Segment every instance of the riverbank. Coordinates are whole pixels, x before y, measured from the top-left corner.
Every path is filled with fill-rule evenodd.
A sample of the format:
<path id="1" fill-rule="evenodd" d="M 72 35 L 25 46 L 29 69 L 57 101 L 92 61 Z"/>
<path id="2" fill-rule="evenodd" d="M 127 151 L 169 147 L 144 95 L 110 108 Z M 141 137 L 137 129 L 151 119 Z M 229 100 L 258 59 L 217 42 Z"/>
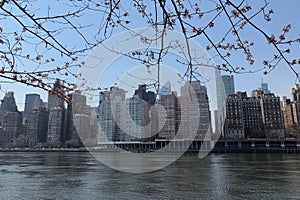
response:
<path id="1" fill-rule="evenodd" d="M 233 141 L 231 140 L 205 141 L 198 140 L 192 141 L 179 140 L 175 141 L 157 140 L 154 142 L 116 142 L 102 143 L 95 147 L 89 149 L 83 148 L 16 148 L 0 149 L 0 152 L 86 152 L 90 151 L 103 152 L 132 152 L 139 153 L 152 152 L 160 149 L 161 150 L 167 152 L 171 152 L 184 151 L 187 153 L 198 153 L 200 149 L 201 152 L 224 153 L 300 153 L 300 143 L 296 140 L 271 140 L 257 139 L 255 140 L 247 140 Z"/>
<path id="2" fill-rule="evenodd" d="M 88 150 L 84 148 L 9 148 L 5 149 L 0 149 L 0 152 L 88 152 Z"/>

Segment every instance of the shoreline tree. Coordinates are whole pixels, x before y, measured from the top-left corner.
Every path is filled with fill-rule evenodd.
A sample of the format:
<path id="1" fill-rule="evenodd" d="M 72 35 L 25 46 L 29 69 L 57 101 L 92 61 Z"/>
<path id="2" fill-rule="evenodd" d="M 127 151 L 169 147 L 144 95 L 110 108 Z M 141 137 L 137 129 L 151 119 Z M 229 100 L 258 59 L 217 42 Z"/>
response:
<path id="1" fill-rule="evenodd" d="M 189 48 L 189 41 L 197 38 L 216 59 L 216 65 L 212 67 L 231 73 L 251 73 L 259 71 L 266 75 L 282 63 L 295 74 L 295 78 L 299 82 L 299 71 L 295 66 L 300 64 L 300 58 L 295 56 L 291 53 L 299 46 L 300 36 L 291 34 L 292 24 L 287 24 L 274 33 L 268 33 L 262 25 L 270 23 L 275 12 L 272 8 L 272 4 L 266 0 L 258 2 L 253 2 L 242 0 L 193 1 L 187 0 L 152 0 L 148 1 L 140 0 L 127 1 L 117 0 L 96 1 L 90 0 L 68 0 L 47 2 L 39 0 L 0 0 L 0 18 L 1 22 L 0 29 L 0 77 L 4 80 L 9 80 L 40 88 L 51 93 L 55 93 L 67 100 L 67 96 L 54 89 L 54 83 L 59 80 L 66 94 L 78 89 L 74 82 L 75 77 L 84 79 L 78 71 L 80 67 L 84 66 L 84 59 L 92 50 L 117 33 L 143 27 L 152 27 L 158 30 L 158 34 L 154 41 L 164 39 L 165 30 L 169 29 L 181 32 L 184 36 L 186 46 Z M 157 50 L 136 51 L 128 52 L 125 56 L 139 61 L 147 67 L 159 67 L 162 59 L 168 52 L 168 46 L 162 46 Z M 185 66 L 186 70 L 183 76 L 189 79 L 198 79 L 189 49 L 185 59 L 178 62 Z M 263 43 L 269 52 L 269 56 L 264 58 L 255 55 L 257 43 Z M 104 88 L 85 88 L 89 90 Z M 147 40 L 141 33 L 141 39 Z M 235 61 L 241 57 L 240 63 Z M 263 67 L 253 67 L 258 65 Z"/>

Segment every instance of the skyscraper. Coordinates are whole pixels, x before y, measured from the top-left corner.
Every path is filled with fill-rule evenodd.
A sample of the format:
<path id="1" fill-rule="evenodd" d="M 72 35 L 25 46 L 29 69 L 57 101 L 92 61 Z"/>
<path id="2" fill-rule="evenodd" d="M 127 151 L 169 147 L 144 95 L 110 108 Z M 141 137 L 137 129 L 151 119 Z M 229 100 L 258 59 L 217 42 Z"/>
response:
<path id="1" fill-rule="evenodd" d="M 101 92 L 100 94 L 98 112 L 98 116 L 100 128 L 100 132 L 98 138 L 98 142 L 117 141 L 148 141 L 153 140 L 156 135 L 152 135 L 157 133 L 156 128 L 156 123 L 151 123 L 152 121 L 156 122 L 156 112 L 153 111 L 153 108 L 150 112 L 149 108 L 155 104 L 155 92 L 147 91 L 145 85 L 140 85 L 132 97 L 125 99 L 126 91 L 117 87 L 110 88 L 110 91 Z"/>
<path id="2" fill-rule="evenodd" d="M 265 137 L 264 128 L 262 117 L 261 103 L 261 99 L 263 96 L 258 97 L 256 96 L 252 97 L 248 97 L 246 92 L 238 92 L 235 94 L 229 95 L 226 101 L 224 131 L 225 137 L 231 139 L 254 138 L 261 138 Z"/>
<path id="3" fill-rule="evenodd" d="M 232 75 L 222 75 L 221 77 L 222 77 L 223 83 L 224 85 L 226 98 L 229 94 L 234 94 L 235 92 L 234 76 Z"/>
<path id="4" fill-rule="evenodd" d="M 261 98 L 257 97 L 248 97 L 246 92 L 237 92 L 238 96 L 241 98 L 242 102 L 242 108 L 244 127 L 245 137 L 248 138 L 261 138 L 265 137 L 264 128 L 262 117 L 261 102 Z"/>
<path id="5" fill-rule="evenodd" d="M 18 111 L 15 100 L 13 92 L 7 92 L 1 102 L 0 117 L 0 146 L 5 147 L 13 147 L 18 146 L 19 140 L 18 142 L 19 137 L 22 133 L 22 113 Z"/>
<path id="6" fill-rule="evenodd" d="M 51 108 L 55 108 L 59 107 L 60 108 L 64 108 L 64 99 L 62 98 L 57 94 L 55 93 L 61 93 L 63 96 L 64 92 L 61 87 L 60 81 L 57 80 L 54 85 L 53 90 L 54 91 L 56 92 L 50 92 L 48 95 L 48 109 L 50 110 Z"/>
<path id="7" fill-rule="evenodd" d="M 270 93 L 270 90 L 268 88 L 268 83 L 262 82 L 261 85 L 260 90 L 261 88 L 264 92 L 264 94 L 266 94 Z"/>
<path id="8" fill-rule="evenodd" d="M 83 145 L 81 144 L 80 135 L 78 134 L 82 133 L 78 130 L 77 129 L 77 125 L 81 125 L 79 124 L 75 124 L 74 117 L 74 115 L 79 114 L 87 114 L 85 113 L 86 105 L 86 96 L 83 95 L 78 92 L 75 92 L 69 95 L 70 99 L 70 103 L 68 104 L 67 113 L 66 132 L 66 137 L 65 139 L 69 146 L 75 147 Z"/>
<path id="9" fill-rule="evenodd" d="M 83 144 L 87 145 L 87 139 L 91 138 L 90 137 L 90 127 L 91 129 L 90 122 L 90 116 L 86 114 L 74 114 L 73 120 L 76 125 L 76 129 L 79 134 L 80 134 L 80 139 L 85 143 Z"/>
<path id="10" fill-rule="evenodd" d="M 6 112 L 16 112 L 18 111 L 17 108 L 16 102 L 14 96 L 14 92 L 10 91 L 6 93 L 4 97 L 1 101 L 1 108 L 0 106 L 1 111 Z"/>
<path id="11" fill-rule="evenodd" d="M 211 96 L 211 98 L 215 98 L 217 103 L 217 105 L 214 105 L 212 104 L 213 113 L 212 130 L 216 137 L 217 138 L 218 138 L 221 132 L 222 121 L 224 106 L 224 102 L 226 98 L 226 94 L 223 80 L 219 69 L 215 69 L 215 76 L 214 74 L 215 80 L 215 91 L 211 91 L 210 89 L 210 93 L 216 93 L 216 94 Z"/>
<path id="12" fill-rule="evenodd" d="M 292 105 L 296 102 L 291 102 L 291 100 L 286 98 L 284 95 L 283 100 L 283 106 L 282 110 L 285 132 L 286 137 L 296 137 L 299 131 L 298 123 L 297 122 L 297 117 L 295 120 L 294 115 L 294 111 L 298 112 L 297 111 L 297 109 L 294 110 L 293 108 L 297 108 Z"/>
<path id="13" fill-rule="evenodd" d="M 51 146 L 57 147 L 61 146 L 64 141 L 63 142 L 64 132 L 64 119 L 65 121 L 64 114 L 64 110 L 63 108 L 55 107 L 56 108 L 51 108 L 49 114 L 48 126 L 47 137 L 47 143 Z"/>
<path id="14" fill-rule="evenodd" d="M 300 136 L 300 88 L 299 84 L 296 84 L 292 89 L 292 102 L 291 100 L 286 98 L 287 97 L 283 97 L 283 101 L 284 105 L 282 109 L 283 113 L 284 121 L 285 132 L 287 137 L 292 137 L 299 138 Z"/>
<path id="15" fill-rule="evenodd" d="M 280 99 L 272 93 L 264 94 L 264 91 L 260 89 L 252 91 L 253 96 L 248 98 L 246 92 L 238 92 L 237 94 L 229 95 L 226 101 L 226 104 L 224 116 L 225 124 L 224 122 L 223 135 L 224 137 L 230 139 L 241 139 L 245 137 L 254 138 L 283 138 L 283 119 L 281 114 Z"/>
<path id="16" fill-rule="evenodd" d="M 207 92 L 206 86 L 201 85 L 200 81 L 196 80 L 198 81 L 193 81 L 184 85 L 181 89 L 181 96 L 177 99 L 179 99 L 180 109 L 180 117 L 178 117 L 178 125 L 180 122 L 180 131 L 183 131 L 183 135 L 187 138 L 191 139 L 195 136 L 196 139 L 205 139 L 206 135 L 211 133 L 211 117 Z M 195 95 L 196 99 L 192 97 Z M 192 101 L 197 101 L 195 103 Z"/>
<path id="17" fill-rule="evenodd" d="M 262 119 L 263 119 L 265 134 L 266 134 L 266 138 L 282 138 L 284 137 L 283 126 L 283 120 L 281 112 L 280 98 L 272 93 L 266 93 L 268 94 L 264 94 L 262 99 L 261 100 Z"/>
<path id="18" fill-rule="evenodd" d="M 134 96 L 128 99 L 127 98 L 126 105 L 127 109 L 129 109 L 129 114 L 130 120 L 129 120 L 125 122 L 128 127 L 126 130 L 126 134 L 127 133 L 130 140 L 139 140 L 137 141 L 143 140 L 149 137 L 151 132 L 151 128 L 148 126 L 150 121 L 149 116 L 148 103 L 142 99 L 140 99 L 138 95 L 134 95 Z"/>
<path id="19" fill-rule="evenodd" d="M 271 93 L 271 92 L 268 87 L 268 83 L 266 83 L 262 81 L 261 86 L 257 89 L 252 91 L 252 96 L 258 96 L 256 95 L 262 96 L 262 94 L 267 94 Z"/>
<path id="20" fill-rule="evenodd" d="M 111 106 L 111 100 L 108 98 L 106 98 L 107 94 L 103 93 L 99 95 L 101 96 L 100 97 L 98 111 L 98 115 L 99 125 L 100 131 L 98 137 L 98 142 L 106 142 L 115 140 L 112 129 L 113 129 L 112 111 Z"/>
<path id="21" fill-rule="evenodd" d="M 6 112 L 4 113 L 0 113 L 1 117 L 0 126 L 0 139 L 2 142 L 2 147 L 8 148 L 13 147 L 17 147 L 19 143 L 18 138 L 19 140 L 19 137 L 22 133 L 22 113 L 20 112 Z"/>
<path id="22" fill-rule="evenodd" d="M 227 98 L 226 98 L 224 110 L 223 115 L 224 124 L 222 132 L 223 137 L 227 139 L 232 139 L 236 140 L 237 139 L 241 139 L 245 138 L 244 126 L 244 122 L 242 106 L 242 100 L 239 95 L 235 94 L 229 94 Z"/>
<path id="23" fill-rule="evenodd" d="M 177 106 L 177 100 L 176 96 L 174 92 L 166 92 L 160 94 L 158 103 L 161 107 L 158 107 L 158 114 L 159 118 L 158 123 L 160 123 L 159 126 L 161 129 L 159 132 L 159 137 L 163 139 L 173 139 L 175 136 L 178 130 L 177 122 L 178 120 L 176 119 L 177 115 L 177 110 L 176 112 Z"/>
<path id="24" fill-rule="evenodd" d="M 44 107 L 44 104 L 40 98 L 40 95 L 38 94 L 26 94 L 25 101 L 25 106 L 23 114 L 23 117 L 26 119 L 28 119 L 29 113 L 33 111 L 34 109 L 38 109 L 38 110 L 42 107 Z"/>
<path id="25" fill-rule="evenodd" d="M 101 142 L 107 142 L 107 138 L 110 141 L 121 141 L 125 140 L 124 132 L 119 127 L 120 123 L 124 123 L 125 117 L 123 116 L 125 111 L 126 110 L 123 110 L 125 106 L 125 94 L 126 94 L 125 90 L 121 89 L 117 87 L 112 87 L 109 91 L 101 92 L 99 98 L 98 117 L 100 128 L 100 132 L 98 136 L 98 141 Z"/>
<path id="26" fill-rule="evenodd" d="M 298 101 L 300 102 L 300 85 L 299 84 L 295 84 L 295 85 L 292 89 L 292 101 L 295 101 L 293 102 Z"/>
<path id="27" fill-rule="evenodd" d="M 48 122 L 48 120 L 49 114 L 45 107 L 41 108 L 35 108 L 30 112 L 29 113 L 27 119 L 27 128 L 26 139 L 26 143 L 28 147 L 33 147 L 38 145 L 42 146 L 42 145 L 46 144 L 47 140 Z"/>
<path id="28" fill-rule="evenodd" d="M 137 91 L 136 89 L 134 95 L 136 95 L 140 98 L 139 99 L 146 101 L 149 105 L 153 105 L 155 104 L 156 96 L 155 98 L 155 93 L 151 91 L 147 91 L 146 86 L 147 85 L 139 85 Z"/>
<path id="29" fill-rule="evenodd" d="M 49 93 L 48 96 L 48 105 L 49 113 L 48 128 L 47 139 L 47 143 L 52 146 L 61 146 L 62 143 L 66 141 L 65 128 L 66 120 L 65 116 L 65 112 L 64 99 L 58 96 L 54 93 Z M 64 92 L 62 89 L 59 81 L 56 81 L 54 85 L 54 92 L 64 94 Z"/>

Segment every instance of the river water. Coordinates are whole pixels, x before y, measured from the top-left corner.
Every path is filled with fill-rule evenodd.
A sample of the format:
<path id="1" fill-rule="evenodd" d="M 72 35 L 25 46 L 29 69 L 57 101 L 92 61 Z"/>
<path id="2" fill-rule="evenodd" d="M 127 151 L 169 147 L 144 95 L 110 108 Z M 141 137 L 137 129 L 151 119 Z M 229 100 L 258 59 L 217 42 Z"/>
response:
<path id="1" fill-rule="evenodd" d="M 72 152 L 5 152 L 0 154 L 0 199 L 45 199 L 49 200 L 56 199 L 151 199 L 300 199 L 300 155 L 296 154 L 211 154 L 200 160 L 196 154 L 185 155 L 167 167 L 155 172 L 140 174 L 133 174 L 116 171 L 105 166 L 99 162 L 88 153 Z"/>

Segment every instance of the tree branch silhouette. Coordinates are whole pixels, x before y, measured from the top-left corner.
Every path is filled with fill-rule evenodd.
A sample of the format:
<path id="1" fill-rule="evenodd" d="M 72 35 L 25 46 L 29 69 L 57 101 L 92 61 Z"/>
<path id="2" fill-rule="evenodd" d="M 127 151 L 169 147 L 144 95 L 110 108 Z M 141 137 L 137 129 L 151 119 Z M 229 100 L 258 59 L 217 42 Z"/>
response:
<path id="1" fill-rule="evenodd" d="M 164 39 L 165 30 L 169 29 L 181 32 L 185 39 L 184 43 L 188 47 L 184 60 L 179 62 L 187 68 L 183 76 L 189 79 L 196 78 L 194 67 L 199 65 L 193 62 L 189 44 L 192 39 L 201 40 L 206 45 L 206 50 L 215 55 L 214 58 L 218 58 L 215 66 L 209 66 L 231 73 L 251 73 L 255 71 L 262 71 L 266 75 L 276 68 L 279 64 L 284 63 L 294 74 L 299 82 L 299 70 L 294 66 L 300 64 L 300 58 L 291 58 L 294 46 L 299 45 L 300 39 L 299 34 L 295 37 L 289 35 L 292 25 L 288 24 L 281 29 L 282 33 L 276 36 L 274 32 L 270 34 L 260 27 L 255 20 L 261 18 L 267 23 L 271 23 L 274 12 L 269 1 L 260 1 L 260 7 L 256 6 L 257 2 L 224 0 L 196 2 L 180 0 L 152 0 L 148 1 L 140 0 L 127 1 L 119 0 L 96 1 L 92 0 L 65 0 L 48 3 L 37 0 L 1 0 L 0 5 L 0 18 L 3 22 L 0 28 L 0 77 L 34 87 L 37 87 L 49 92 L 53 92 L 53 84 L 59 79 L 67 94 L 77 89 L 73 78 L 82 78 L 78 71 L 84 64 L 84 59 L 92 50 L 115 34 L 125 30 L 131 30 L 142 26 L 155 28 L 158 34 L 156 38 L 148 39 L 141 33 L 136 35 L 148 42 L 154 42 Z M 147 67 L 159 67 L 163 57 L 169 53 L 169 47 L 163 42 L 159 50 L 147 49 L 147 44 L 145 50 L 128 52 L 125 56 L 139 61 Z M 268 44 L 273 55 L 269 58 L 258 59 L 255 55 L 255 49 L 257 41 L 251 41 L 244 35 L 245 31 L 251 31 Z M 234 60 L 234 56 L 239 58 L 241 54 L 246 55 L 244 60 Z M 259 66 L 258 69 L 253 68 L 254 63 Z M 114 49 L 115 53 L 121 53 Z M 86 88 L 91 91 L 94 88 Z"/>

